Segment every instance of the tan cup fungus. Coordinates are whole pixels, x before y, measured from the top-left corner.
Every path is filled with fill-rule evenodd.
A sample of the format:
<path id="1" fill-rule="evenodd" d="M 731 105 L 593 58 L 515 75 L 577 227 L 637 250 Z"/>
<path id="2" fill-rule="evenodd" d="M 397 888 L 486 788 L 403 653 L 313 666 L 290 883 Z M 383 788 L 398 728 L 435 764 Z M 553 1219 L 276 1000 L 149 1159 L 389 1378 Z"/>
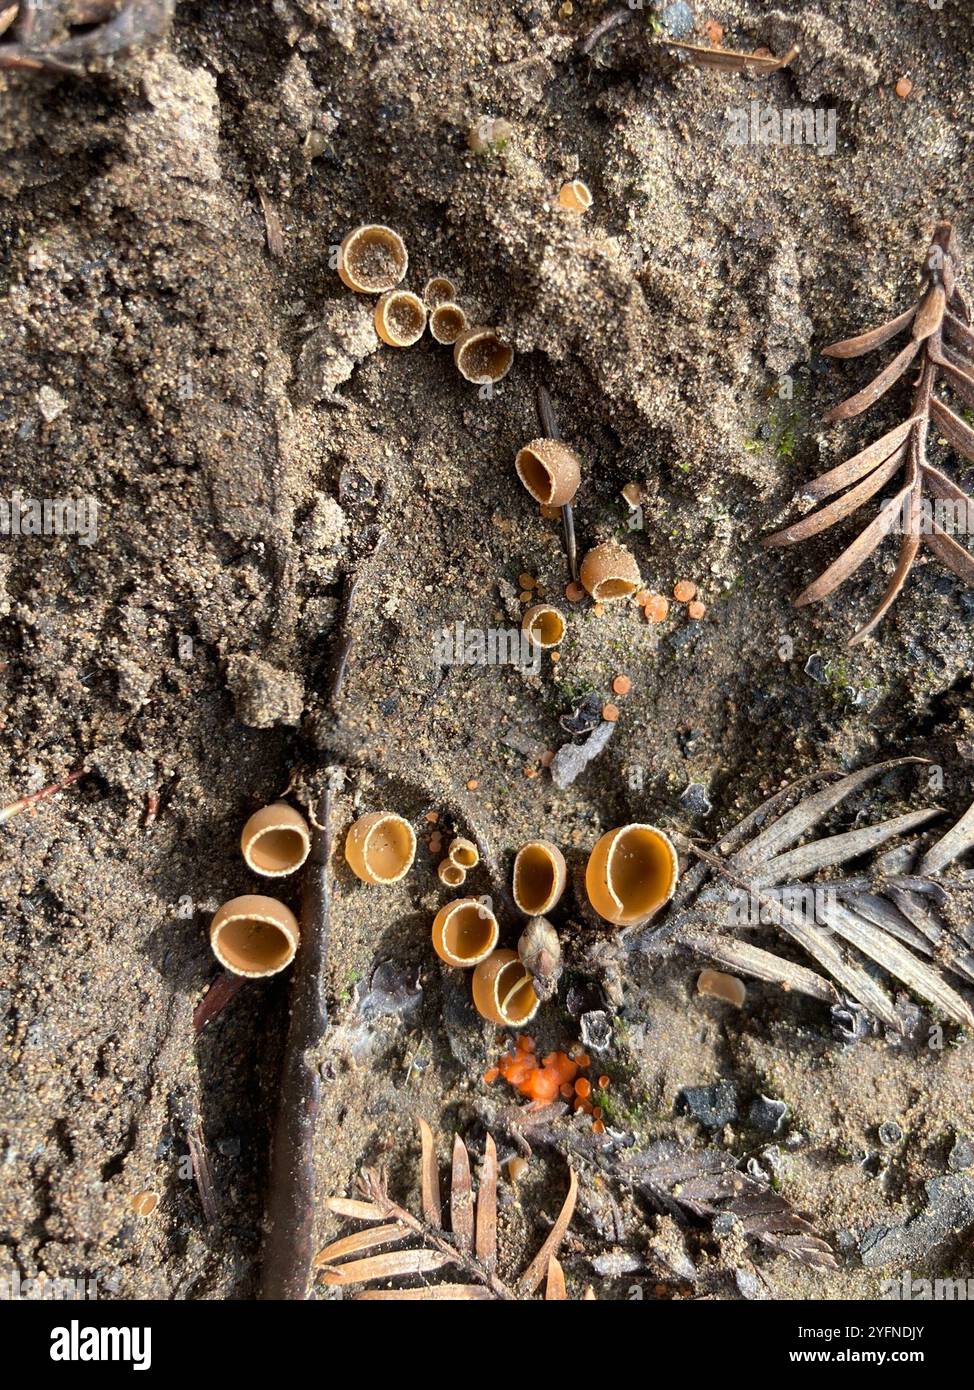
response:
<path id="1" fill-rule="evenodd" d="M 594 548 L 586 554 L 580 566 L 579 577 L 584 587 L 595 601 L 604 602 L 628 598 L 639 590 L 641 580 L 636 560 L 626 548 L 614 542 L 607 542 Z"/>
<path id="2" fill-rule="evenodd" d="M 344 284 L 357 292 L 380 294 L 393 288 L 404 279 L 408 266 L 408 255 L 402 238 L 391 228 L 376 224 L 359 226 L 348 234 L 341 243 L 338 260 L 338 273 Z"/>
<path id="3" fill-rule="evenodd" d="M 513 349 L 502 339 L 494 328 L 479 325 L 467 329 L 459 335 L 454 345 L 454 361 L 458 371 L 466 380 L 478 385 L 494 384 L 502 379 L 510 369 L 514 359 Z"/>
<path id="4" fill-rule="evenodd" d="M 564 183 L 559 191 L 558 200 L 561 207 L 574 212 L 586 212 L 591 206 L 593 201 L 591 191 L 583 181 L 576 179 Z"/>
<path id="5" fill-rule="evenodd" d="M 280 802 L 260 809 L 247 820 L 241 835 L 241 850 L 246 863 L 253 872 L 266 877 L 282 877 L 293 873 L 303 865 L 309 853 L 311 841 L 309 827 L 304 817 L 287 803 Z"/>
<path id="6" fill-rule="evenodd" d="M 535 501 L 543 505 L 564 506 L 572 501 L 579 486 L 581 474 L 578 456 L 560 440 L 540 438 L 531 441 L 520 449 L 515 460 L 515 466 L 519 479 Z"/>
<path id="7" fill-rule="evenodd" d="M 352 870 L 363 882 L 374 885 L 388 885 L 401 880 L 412 866 L 416 849 L 416 839 L 412 827 L 401 816 L 388 812 L 373 812 L 360 817 L 349 829 L 345 844 L 345 857 Z"/>
<path id="8" fill-rule="evenodd" d="M 456 837 L 451 841 L 448 851 L 449 859 L 466 871 L 479 865 L 479 852 L 476 845 L 470 840 L 463 837 Z"/>
<path id="9" fill-rule="evenodd" d="M 394 347 L 409 347 L 418 342 L 426 328 L 427 316 L 426 309 L 420 298 L 410 291 L 394 289 L 382 295 L 376 306 L 374 320 L 376 331 L 383 342 Z"/>
<path id="10" fill-rule="evenodd" d="M 437 873 L 440 880 L 446 887 L 455 888 L 462 886 L 466 878 L 466 868 L 448 858 L 440 862 L 437 869 Z"/>
<path id="11" fill-rule="evenodd" d="M 532 642 L 544 649 L 550 649 L 557 646 L 563 639 L 566 629 L 566 623 L 564 617 L 557 609 L 545 604 L 531 606 L 524 614 L 522 620 L 522 629 Z"/>
<path id="12" fill-rule="evenodd" d="M 557 904 L 565 889 L 567 877 L 566 862 L 560 850 L 549 842 L 530 842 L 519 850 L 515 859 L 513 874 L 513 896 L 518 909 L 530 917 L 541 916 Z"/>
<path id="13" fill-rule="evenodd" d="M 431 310 L 429 321 L 430 333 L 436 342 L 446 345 L 453 345 L 468 326 L 465 312 L 454 302 L 448 301 L 437 305 Z"/>
<path id="14" fill-rule="evenodd" d="M 481 1016 L 501 1027 L 519 1028 L 530 1022 L 536 1014 L 540 1002 L 530 974 L 515 951 L 501 948 L 479 964 L 474 971 L 472 985 L 474 1005 Z"/>
<path id="15" fill-rule="evenodd" d="M 603 919 L 617 926 L 644 924 L 673 895 L 678 875 L 678 861 L 675 847 L 662 831 L 646 824 L 632 824 L 608 832 L 599 839 L 588 860 L 585 877 L 586 889 L 591 905 Z"/>
<path id="16" fill-rule="evenodd" d="M 495 948 L 499 933 L 496 917 L 479 899 L 470 897 L 451 901 L 440 909 L 433 921 L 432 938 L 435 951 L 444 962 L 454 967 L 472 967 L 486 961 Z"/>
<path id="17" fill-rule="evenodd" d="M 511 122 L 504 118 L 483 117 L 468 131 L 467 142 L 472 152 L 479 154 L 503 150 L 512 137 L 513 129 Z"/>
<path id="18" fill-rule="evenodd" d="M 294 958 L 299 942 L 299 926 L 296 918 L 289 908 L 275 899 L 259 895 L 242 895 L 223 904 L 213 917 L 210 929 L 210 944 L 216 958 L 231 973 L 252 978 L 271 976 L 286 968 Z"/>
<path id="19" fill-rule="evenodd" d="M 452 282 L 445 276 L 436 276 L 429 279 L 423 291 L 423 300 L 427 307 L 431 310 L 443 304 L 456 302 L 456 289 Z"/>

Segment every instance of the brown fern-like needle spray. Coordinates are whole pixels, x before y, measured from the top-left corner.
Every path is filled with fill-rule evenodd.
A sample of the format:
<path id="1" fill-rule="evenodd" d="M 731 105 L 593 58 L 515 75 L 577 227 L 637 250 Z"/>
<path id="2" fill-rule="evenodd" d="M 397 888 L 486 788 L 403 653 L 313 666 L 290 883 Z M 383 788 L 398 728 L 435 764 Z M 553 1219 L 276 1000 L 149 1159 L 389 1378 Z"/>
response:
<path id="1" fill-rule="evenodd" d="M 974 516 L 973 499 L 926 459 L 927 436 L 931 422 L 957 452 L 974 462 L 974 430 L 933 393 L 940 372 L 963 404 L 974 408 L 974 340 L 967 301 L 959 285 L 959 248 L 950 222 L 937 225 L 928 252 L 924 290 L 916 304 L 897 317 L 865 333 L 823 349 L 825 356 L 851 360 L 877 348 L 908 328 L 911 340 L 866 387 L 833 408 L 824 418 L 830 422 L 854 418 L 869 408 L 917 361 L 919 366 L 910 417 L 848 460 L 812 480 L 803 493 L 816 502 L 835 496 L 833 501 L 762 541 L 765 546 L 789 546 L 827 529 L 854 513 L 897 475 L 903 474 L 899 487 L 847 549 L 793 601 L 799 607 L 826 598 L 863 564 L 898 522 L 902 533 L 896 567 L 875 613 L 850 639 L 850 646 L 861 641 L 876 627 L 899 595 L 924 540 L 937 559 L 967 584 L 974 585 L 974 558 L 937 519 L 937 508 L 925 505 L 927 494 L 966 521 Z"/>

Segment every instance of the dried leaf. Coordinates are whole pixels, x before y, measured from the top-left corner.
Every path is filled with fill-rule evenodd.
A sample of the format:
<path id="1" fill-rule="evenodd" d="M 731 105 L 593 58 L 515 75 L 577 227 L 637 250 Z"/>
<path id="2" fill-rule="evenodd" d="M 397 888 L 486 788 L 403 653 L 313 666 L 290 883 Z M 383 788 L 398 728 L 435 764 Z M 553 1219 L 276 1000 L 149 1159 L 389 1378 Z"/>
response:
<path id="1" fill-rule="evenodd" d="M 935 397 L 930 402 L 932 418 L 952 447 L 969 460 L 974 461 L 974 430 L 944 404 Z"/>
<path id="2" fill-rule="evenodd" d="M 927 546 L 935 556 L 963 582 L 969 586 L 974 586 L 974 556 L 950 535 L 945 532 L 934 522 L 931 532 L 926 536 Z"/>
<path id="3" fill-rule="evenodd" d="M 525 1294 L 533 1294 L 546 1276 L 550 1259 L 555 1256 L 567 1231 L 576 1205 L 578 1189 L 577 1174 L 570 1168 L 570 1180 L 568 1193 L 562 1208 L 547 1238 L 536 1256 L 522 1276 L 518 1285 L 519 1291 Z"/>
<path id="4" fill-rule="evenodd" d="M 493 1301 L 493 1294 L 483 1285 L 469 1284 L 441 1283 L 417 1288 L 373 1290 L 365 1290 L 354 1295 L 355 1301 Z"/>
<path id="5" fill-rule="evenodd" d="M 474 1244 L 474 1216 L 470 1164 L 468 1152 L 458 1134 L 454 1139 L 452 1162 L 451 1201 L 451 1224 L 458 1248 L 465 1253 L 472 1253 Z"/>
<path id="6" fill-rule="evenodd" d="M 372 1221 L 381 1220 L 383 1215 L 382 1209 L 376 1204 L 363 1200 L 332 1197 L 325 1200 L 325 1206 L 334 1214 L 355 1219 Z"/>
<path id="7" fill-rule="evenodd" d="M 829 504 L 763 540 L 762 545 L 766 547 L 792 545 L 833 526 L 853 513 L 880 490 L 900 468 L 905 444 L 875 469 L 860 483 Z"/>
<path id="8" fill-rule="evenodd" d="M 942 813 L 941 808 L 933 807 L 907 813 L 882 822 L 812 842 L 781 854 L 764 862 L 760 870 L 753 875 L 752 882 L 756 887 L 778 884 L 785 880 L 802 879 L 821 869 L 838 865 L 865 854 L 894 837 L 927 822 Z"/>
<path id="9" fill-rule="evenodd" d="M 803 488 L 803 495 L 820 500 L 855 482 L 894 455 L 902 459 L 906 451 L 907 436 L 918 419 L 912 416 L 849 459 L 814 479 Z"/>
<path id="10" fill-rule="evenodd" d="M 935 875 L 939 873 L 974 845 L 974 803 L 962 817 L 927 851 L 921 861 L 920 872 L 925 875 Z"/>
<path id="11" fill-rule="evenodd" d="M 932 284 L 917 310 L 912 329 L 912 337 L 916 340 L 924 340 L 941 328 L 946 306 L 946 298 L 943 284 Z"/>
<path id="12" fill-rule="evenodd" d="M 449 1256 L 438 1251 L 422 1248 L 390 1252 L 338 1265 L 320 1267 L 324 1282 L 330 1285 L 347 1286 L 356 1283 L 366 1283 L 375 1280 L 431 1272 L 452 1262 Z"/>
<path id="13" fill-rule="evenodd" d="M 756 75 L 772 73 L 790 64 L 801 50 L 796 46 L 792 47 L 781 59 L 770 55 L 758 55 L 727 49 L 697 45 L 669 39 L 662 39 L 666 46 L 680 50 L 696 65 L 726 71 L 750 72 Z"/>
<path id="14" fill-rule="evenodd" d="M 423 1216 L 427 1223 L 439 1230 L 442 1226 L 442 1215 L 435 1147 L 432 1131 L 425 1120 L 419 1119 L 419 1125 L 421 1140 L 421 1202 Z"/>
<path id="15" fill-rule="evenodd" d="M 902 536 L 897 564 L 880 601 L 869 620 L 853 634 L 849 641 L 848 646 L 856 645 L 865 639 L 880 622 L 901 591 L 919 551 L 921 540 L 918 522 L 911 520 L 910 529 Z M 911 513 L 919 507 L 920 497 L 919 490 L 914 489 L 911 499 Z"/>
<path id="16" fill-rule="evenodd" d="M 859 357 L 883 345 L 909 325 L 918 311 L 915 305 L 892 319 L 855 337 L 837 342 L 822 349 L 822 355 L 836 359 L 850 359 Z"/>
<path id="17" fill-rule="evenodd" d="M 319 1252 L 313 1262 L 315 1268 L 337 1261 L 347 1255 L 359 1253 L 398 1241 L 408 1234 L 408 1229 L 400 1223 L 388 1223 L 357 1232 L 333 1242 Z"/>
<path id="18" fill-rule="evenodd" d="M 882 505 L 876 516 L 837 559 L 814 581 L 803 590 L 793 601 L 795 607 L 802 607 L 828 596 L 856 571 L 875 550 L 896 523 L 897 514 L 911 489 L 908 485 Z"/>
<path id="19" fill-rule="evenodd" d="M 549 1263 L 546 1284 L 545 1301 L 567 1301 L 568 1297 L 563 1269 L 557 1258 L 552 1254 Z"/>
<path id="20" fill-rule="evenodd" d="M 19 8 L 18 4 L 13 4 L 0 11 L 0 36 L 2 36 L 10 27 L 17 14 Z"/>
<path id="21" fill-rule="evenodd" d="M 919 352 L 922 343 L 917 340 L 911 340 L 891 362 L 861 390 L 832 408 L 823 418 L 830 423 L 853 418 L 866 410 L 900 379 Z"/>
<path id="22" fill-rule="evenodd" d="M 822 976 L 783 957 L 726 936 L 712 937 L 687 935 L 681 938 L 687 946 L 728 969 L 810 996 L 831 1005 L 840 1002 L 840 997 L 832 984 Z"/>
<path id="23" fill-rule="evenodd" d="M 962 348 L 974 353 L 974 332 L 968 325 L 963 322 L 948 309 L 945 314 L 944 329 L 948 339 L 952 340 Z"/>
<path id="24" fill-rule="evenodd" d="M 497 1234 L 496 1217 L 498 1170 L 496 1144 L 489 1133 L 486 1138 L 485 1151 L 477 1197 L 476 1220 L 476 1255 L 489 1270 L 494 1268 L 497 1256 Z"/>

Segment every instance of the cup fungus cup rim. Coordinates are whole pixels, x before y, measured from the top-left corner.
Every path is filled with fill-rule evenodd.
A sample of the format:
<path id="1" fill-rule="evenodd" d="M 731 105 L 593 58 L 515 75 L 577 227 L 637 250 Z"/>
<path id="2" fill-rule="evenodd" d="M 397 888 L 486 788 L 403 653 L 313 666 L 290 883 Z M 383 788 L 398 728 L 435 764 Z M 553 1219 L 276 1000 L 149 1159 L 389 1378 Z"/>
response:
<path id="1" fill-rule="evenodd" d="M 466 869 L 448 856 L 438 865 L 437 872 L 440 881 L 449 887 L 455 888 L 462 886 L 466 878 Z"/>
<path id="2" fill-rule="evenodd" d="M 531 642 L 543 649 L 548 650 L 558 646 L 564 638 L 566 629 L 566 620 L 561 611 L 552 605 L 547 603 L 535 604 L 526 610 L 522 618 L 522 628 Z M 560 629 L 557 635 L 550 640 L 544 640 L 537 630 L 545 615 L 555 615 L 560 625 Z"/>
<path id="3" fill-rule="evenodd" d="M 596 602 L 611 602 L 629 598 L 638 591 L 641 583 L 637 562 L 631 551 L 614 541 L 607 541 L 590 549 L 582 560 L 579 573 L 582 584 Z M 605 592 L 608 585 L 621 586 L 621 592 Z M 614 571 L 610 557 L 622 557 Z M 594 567 L 600 571 L 597 577 L 592 574 Z"/>
<path id="4" fill-rule="evenodd" d="M 429 328 L 434 340 L 443 345 L 452 346 L 466 329 L 467 325 L 467 317 L 465 312 L 459 304 L 452 300 L 447 300 L 432 306 L 429 311 Z M 444 336 L 436 330 L 435 324 L 439 315 L 448 314 L 459 316 L 460 324 L 457 332 L 451 337 Z"/>
<path id="5" fill-rule="evenodd" d="M 580 485 L 581 472 L 579 459 L 573 450 L 561 440 L 540 437 L 531 440 L 520 448 L 515 458 L 515 469 L 522 484 L 533 499 L 543 506 L 563 506 L 572 501 Z M 546 487 L 542 487 L 540 474 L 544 475 Z"/>
<path id="6" fill-rule="evenodd" d="M 480 859 L 479 852 L 475 843 L 466 837 L 457 836 L 451 841 L 448 851 L 448 857 L 457 866 L 467 870 L 477 867 Z"/>
<path id="7" fill-rule="evenodd" d="M 414 862 L 416 850 L 416 836 L 411 824 L 397 813 L 388 811 L 377 811 L 364 814 L 355 820 L 348 830 L 345 841 L 345 858 L 352 870 L 360 880 L 374 886 L 387 886 L 400 881 L 408 872 Z M 403 866 L 393 875 L 384 875 L 368 865 L 372 838 L 386 824 L 392 824 L 406 835 L 407 852 L 403 854 Z"/>
<path id="8" fill-rule="evenodd" d="M 495 914 L 478 898 L 470 896 L 452 900 L 441 907 L 435 916 L 432 926 L 432 937 L 434 949 L 441 960 L 452 966 L 460 968 L 472 968 L 486 962 L 495 951 L 499 933 L 499 925 Z M 452 921 L 458 914 L 469 915 L 474 910 L 478 921 L 486 924 L 486 944 L 482 944 L 471 954 L 464 955 L 455 950 L 446 939 Z"/>
<path id="9" fill-rule="evenodd" d="M 526 842 L 518 851 L 514 861 L 512 891 L 516 907 L 529 918 L 542 917 L 556 905 L 564 893 L 567 881 L 567 865 L 561 850 L 551 842 L 540 840 Z M 528 855 L 537 851 L 541 852 L 550 867 L 551 884 L 547 895 L 538 902 L 528 903 L 523 898 L 523 881 Z"/>
<path id="10" fill-rule="evenodd" d="M 592 206 L 593 198 L 590 188 L 584 180 L 577 178 L 565 180 L 559 191 L 559 201 L 560 205 L 574 211 L 586 211 Z M 566 198 L 572 200 L 566 202 Z"/>
<path id="11" fill-rule="evenodd" d="M 514 349 L 504 339 L 498 330 L 488 325 L 474 325 L 461 332 L 453 346 L 455 367 L 465 379 L 476 385 L 491 385 L 501 380 L 509 372 L 514 360 Z M 503 365 L 500 370 L 490 374 L 479 373 L 473 374 L 463 368 L 463 360 L 468 348 L 475 346 L 478 340 L 490 337 L 502 351 Z"/>
<path id="12" fill-rule="evenodd" d="M 673 897 L 679 874 L 679 864 L 676 848 L 666 833 L 653 825 L 636 822 L 608 831 L 599 838 L 588 859 L 585 874 L 586 892 L 593 909 L 605 920 L 616 926 L 642 925 L 651 919 L 662 906 Z M 660 885 L 662 891 L 643 897 L 634 908 L 627 908 L 612 882 L 613 865 L 617 854 L 624 849 L 624 839 L 634 835 L 651 836 L 659 862 L 648 866 L 649 871 L 661 875 L 665 869 L 665 879 Z"/>
<path id="13" fill-rule="evenodd" d="M 399 287 L 393 287 L 383 293 L 377 301 L 374 313 L 374 325 L 379 338 L 389 346 L 400 347 L 409 347 L 415 345 L 421 338 L 427 327 L 427 309 L 421 298 L 412 291 Z M 398 300 L 407 301 L 415 316 L 415 324 L 407 333 L 394 335 L 389 325 L 389 315 L 391 307 Z"/>
<path id="14" fill-rule="evenodd" d="M 210 945 L 215 956 L 222 966 L 233 974 L 247 978 L 264 978 L 277 974 L 292 963 L 300 942 L 300 928 L 294 913 L 284 904 L 275 899 L 261 895 L 241 895 L 222 904 L 213 917 L 210 928 Z M 286 945 L 282 951 L 262 962 L 257 956 L 254 969 L 245 964 L 246 950 L 242 943 L 231 945 L 224 939 L 224 932 L 238 923 L 273 928 L 276 934 Z M 268 933 L 253 933 L 255 938 Z"/>
<path id="15" fill-rule="evenodd" d="M 267 878 L 283 878 L 293 873 L 303 866 L 310 852 L 311 842 L 310 830 L 304 817 L 287 802 L 280 801 L 261 808 L 248 818 L 241 833 L 241 851 L 247 865 L 254 873 Z M 265 846 L 262 863 L 257 848 L 259 842 L 267 836 L 286 837 L 287 841 L 300 839 L 301 848 L 299 856 L 282 854 L 279 838 L 275 846 Z M 276 848 L 279 861 L 285 866 L 276 868 L 267 865 L 274 856 Z"/>
<path id="16" fill-rule="evenodd" d="M 429 278 L 424 287 L 422 295 L 423 302 L 431 312 L 440 307 L 447 304 L 457 307 L 455 299 L 456 288 L 451 280 L 447 276 L 441 275 L 434 275 Z M 439 295 L 434 286 L 448 287 L 447 291 Z"/>
<path id="17" fill-rule="evenodd" d="M 519 1028 L 531 1022 L 537 1013 L 541 1001 L 534 986 L 532 977 L 516 952 L 507 948 L 501 948 L 479 963 L 474 971 L 472 988 L 475 1006 L 480 1015 L 500 1027 Z M 510 1006 L 514 997 L 523 991 L 534 1000 L 521 1016 L 510 1014 Z M 504 980 L 514 966 L 518 977 L 512 980 Z"/>
<path id="18" fill-rule="evenodd" d="M 387 225 L 366 223 L 352 229 L 343 239 L 339 248 L 338 273 L 344 284 L 358 293 L 371 294 L 380 294 L 394 288 L 402 282 L 408 270 L 408 251 L 400 234 Z M 367 236 L 384 242 L 390 247 L 397 262 L 395 278 L 390 280 L 388 274 L 370 282 L 362 280 L 348 270 L 349 253 L 356 241 Z"/>

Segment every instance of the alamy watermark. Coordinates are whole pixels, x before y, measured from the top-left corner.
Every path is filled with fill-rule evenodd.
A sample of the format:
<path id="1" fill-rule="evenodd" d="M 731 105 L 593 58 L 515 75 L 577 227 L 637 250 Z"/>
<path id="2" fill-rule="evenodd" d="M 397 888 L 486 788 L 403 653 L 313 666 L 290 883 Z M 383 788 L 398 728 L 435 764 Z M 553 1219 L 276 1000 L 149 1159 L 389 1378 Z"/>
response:
<path id="1" fill-rule="evenodd" d="M 523 630 L 516 628 L 469 627 L 462 621 L 457 621 L 452 626 L 441 629 L 434 637 L 434 661 L 440 666 L 456 666 L 460 665 L 491 666 L 511 665 L 529 674 L 538 675 L 541 669 L 541 648 L 529 638 Z"/>
<path id="2" fill-rule="evenodd" d="M 0 539 L 5 538 L 44 536 L 73 536 L 80 544 L 90 548 L 97 541 L 99 503 L 94 497 L 83 495 L 72 498 L 37 498 L 25 495 L 16 488 L 9 497 L 0 497 Z"/>
<path id="3" fill-rule="evenodd" d="M 734 145 L 809 147 L 821 154 L 833 155 L 836 148 L 836 110 L 831 108 L 795 108 L 781 109 L 771 106 L 764 106 L 755 99 L 745 107 L 730 108 L 726 113 L 727 125 L 724 142 Z"/>
<path id="4" fill-rule="evenodd" d="M 797 914 L 803 921 L 826 927 L 838 902 L 833 889 L 798 884 L 781 888 L 770 887 L 752 892 L 737 888 L 730 893 L 723 909 L 722 924 L 729 927 L 771 925 L 779 921 L 783 913 L 793 917 Z"/>
<path id="5" fill-rule="evenodd" d="M 43 1274 L 35 1278 L 22 1279 L 17 1271 L 6 1275 L 0 1275 L 0 1302 L 13 1301 L 65 1301 L 96 1300 L 98 1296 L 98 1278 L 48 1276 Z"/>
<path id="6" fill-rule="evenodd" d="M 914 1278 L 911 1271 L 906 1270 L 895 1276 L 884 1279 L 881 1285 L 881 1297 L 886 1300 L 919 1301 L 974 1301 L 974 1278 Z"/>

